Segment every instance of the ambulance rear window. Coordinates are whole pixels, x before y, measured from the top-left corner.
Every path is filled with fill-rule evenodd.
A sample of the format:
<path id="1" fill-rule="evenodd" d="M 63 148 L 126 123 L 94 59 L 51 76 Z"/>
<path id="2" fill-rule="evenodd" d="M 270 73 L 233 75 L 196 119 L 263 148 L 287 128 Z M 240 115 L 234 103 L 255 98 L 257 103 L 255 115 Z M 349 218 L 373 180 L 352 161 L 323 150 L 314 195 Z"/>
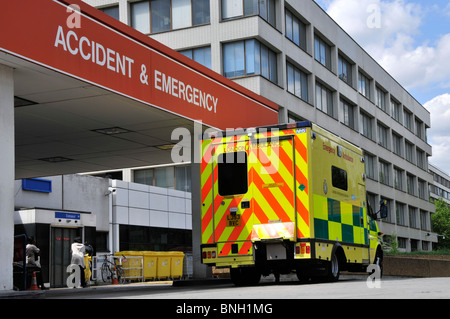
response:
<path id="1" fill-rule="evenodd" d="M 244 194 L 248 192 L 248 181 L 247 158 L 247 152 L 233 152 L 231 153 L 225 153 L 219 154 L 217 161 L 218 161 L 218 189 L 219 195 L 226 196 Z"/>
<path id="2" fill-rule="evenodd" d="M 348 190 L 347 173 L 346 171 L 340 168 L 333 166 L 332 167 L 332 186 L 346 191 Z"/>

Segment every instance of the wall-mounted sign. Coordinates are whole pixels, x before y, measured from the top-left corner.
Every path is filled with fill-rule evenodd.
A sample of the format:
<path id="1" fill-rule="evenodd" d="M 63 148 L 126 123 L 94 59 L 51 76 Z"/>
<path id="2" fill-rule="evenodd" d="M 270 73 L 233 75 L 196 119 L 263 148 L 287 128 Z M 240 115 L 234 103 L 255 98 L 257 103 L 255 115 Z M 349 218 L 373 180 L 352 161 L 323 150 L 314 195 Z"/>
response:
<path id="1" fill-rule="evenodd" d="M 55 212 L 55 218 L 62 219 L 69 219 L 80 220 L 80 215 L 79 213 L 75 213 L 59 212 Z"/>

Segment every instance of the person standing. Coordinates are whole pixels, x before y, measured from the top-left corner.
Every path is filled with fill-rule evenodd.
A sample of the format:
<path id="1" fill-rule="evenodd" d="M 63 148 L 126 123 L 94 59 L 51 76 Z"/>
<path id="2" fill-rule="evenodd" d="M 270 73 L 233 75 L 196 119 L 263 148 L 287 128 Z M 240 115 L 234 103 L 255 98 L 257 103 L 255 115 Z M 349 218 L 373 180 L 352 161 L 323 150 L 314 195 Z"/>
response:
<path id="1" fill-rule="evenodd" d="M 86 287 L 85 270 L 84 272 L 85 266 L 85 261 L 84 257 L 86 249 L 85 250 L 85 245 L 81 243 L 81 239 L 78 237 L 74 239 L 74 243 L 71 246 L 71 251 L 72 255 L 71 264 L 74 264 L 79 266 L 80 270 L 80 277 L 81 285 L 84 289 Z"/>
<path id="2" fill-rule="evenodd" d="M 36 271 L 36 277 L 37 285 L 40 286 L 41 290 L 45 290 L 46 288 L 43 283 L 41 267 L 39 261 L 40 249 L 36 246 L 36 242 L 34 238 L 35 237 L 30 236 L 27 241 L 28 241 L 27 245 L 26 246 L 26 267 L 27 271 L 31 274 Z"/>

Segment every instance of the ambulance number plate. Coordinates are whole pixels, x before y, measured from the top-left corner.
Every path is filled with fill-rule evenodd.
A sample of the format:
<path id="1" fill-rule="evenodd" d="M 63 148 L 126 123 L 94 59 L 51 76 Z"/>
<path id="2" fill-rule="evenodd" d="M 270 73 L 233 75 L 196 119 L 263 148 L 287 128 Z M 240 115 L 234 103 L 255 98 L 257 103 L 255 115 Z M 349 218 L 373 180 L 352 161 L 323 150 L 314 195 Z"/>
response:
<path id="1" fill-rule="evenodd" d="M 226 226 L 229 227 L 241 226 L 241 215 L 239 214 L 229 214 L 231 215 L 227 215 Z"/>

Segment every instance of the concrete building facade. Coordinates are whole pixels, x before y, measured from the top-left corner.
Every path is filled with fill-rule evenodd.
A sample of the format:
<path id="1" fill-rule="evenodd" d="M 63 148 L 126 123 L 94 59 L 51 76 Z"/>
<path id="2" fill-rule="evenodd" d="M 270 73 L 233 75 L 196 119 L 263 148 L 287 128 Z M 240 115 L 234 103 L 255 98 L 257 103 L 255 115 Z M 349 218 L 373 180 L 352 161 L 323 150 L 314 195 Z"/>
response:
<path id="1" fill-rule="evenodd" d="M 431 215 L 434 211 L 434 206 L 429 200 L 428 188 L 433 182 L 432 176 L 428 171 L 428 159 L 432 154 L 431 146 L 427 142 L 427 131 L 431 125 L 429 112 L 367 53 L 312 0 L 210 0 L 135 1 L 123 0 L 84 0 L 89 4 L 159 41 L 279 105 L 279 123 L 303 120 L 312 121 L 364 149 L 367 177 L 367 188 L 372 206 L 378 210 L 380 200 L 388 200 L 389 216 L 380 222 L 382 231 L 387 235 L 396 235 L 402 250 L 431 250 L 431 243 L 437 241 L 436 234 L 428 235 Z"/>

